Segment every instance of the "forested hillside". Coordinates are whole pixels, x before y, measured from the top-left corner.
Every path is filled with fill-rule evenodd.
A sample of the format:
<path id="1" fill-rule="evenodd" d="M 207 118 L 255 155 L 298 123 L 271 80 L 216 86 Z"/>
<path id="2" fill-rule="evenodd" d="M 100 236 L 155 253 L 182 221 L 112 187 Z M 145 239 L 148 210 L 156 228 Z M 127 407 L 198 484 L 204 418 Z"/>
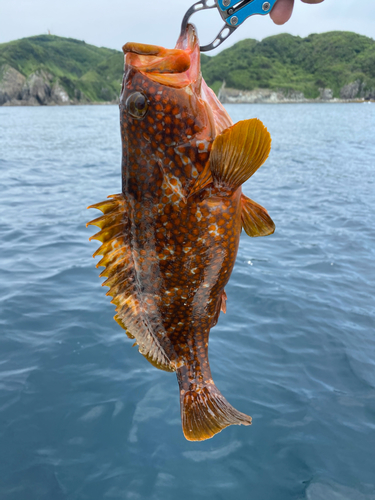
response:
<path id="1" fill-rule="evenodd" d="M 309 99 L 317 98 L 321 93 L 321 89 L 331 89 L 331 97 L 352 98 L 375 98 L 375 40 L 349 32 L 329 32 L 301 38 L 286 34 L 269 37 L 260 42 L 250 39 L 244 40 L 214 56 L 202 55 L 202 72 L 208 84 L 217 92 L 225 81 L 227 87 L 247 91 L 258 89 L 270 89 L 287 92 L 297 92 Z M 123 55 L 120 51 L 92 46 L 82 41 L 50 35 L 42 35 L 0 44 L 0 104 L 66 104 L 116 101 L 120 92 L 123 68 Z"/>
<path id="2" fill-rule="evenodd" d="M 202 62 L 203 73 L 208 84 L 217 91 L 224 79 L 228 87 L 244 90 L 250 90 L 261 88 L 290 90 L 302 92 L 308 98 L 318 98 L 320 88 L 331 88 L 335 97 L 340 97 L 341 90 L 347 85 L 357 81 L 361 83 L 358 95 L 362 88 L 375 89 L 375 40 L 350 32 L 330 32 L 321 34 L 314 34 L 304 38 L 283 34 L 267 38 L 260 42 L 250 39 L 241 41 L 211 58 L 203 55 Z"/>

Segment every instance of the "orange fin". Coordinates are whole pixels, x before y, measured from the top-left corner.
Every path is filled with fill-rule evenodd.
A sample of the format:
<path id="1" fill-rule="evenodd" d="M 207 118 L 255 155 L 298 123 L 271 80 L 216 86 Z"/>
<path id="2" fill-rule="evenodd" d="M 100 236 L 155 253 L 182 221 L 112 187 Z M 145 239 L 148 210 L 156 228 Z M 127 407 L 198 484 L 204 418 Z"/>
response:
<path id="1" fill-rule="evenodd" d="M 107 295 L 112 297 L 112 302 L 116 307 L 117 314 L 114 318 L 125 331 L 129 338 L 135 339 L 140 351 L 150 363 L 159 368 L 168 371 L 175 371 L 161 343 L 146 318 L 147 313 L 142 302 L 142 297 L 136 285 L 136 274 L 133 256 L 129 241 L 129 222 L 124 195 L 113 195 L 111 199 L 88 207 L 101 210 L 104 215 L 86 224 L 97 225 L 101 230 L 89 239 L 98 239 L 103 244 L 94 252 L 94 257 L 98 255 L 104 256 L 97 265 L 105 268 L 99 276 L 108 278 L 102 285 L 110 287 Z"/>
<path id="2" fill-rule="evenodd" d="M 188 197 L 190 197 L 207 187 L 207 186 L 213 182 L 213 180 L 209 162 L 207 162 L 206 166 L 196 179 L 196 180 L 191 189 L 189 192 Z"/>
<path id="3" fill-rule="evenodd" d="M 226 130 L 216 137 L 213 144 L 210 156 L 210 167 L 214 180 L 215 185 L 237 188 L 252 176 L 256 171 L 266 160 L 269 154 L 271 146 L 271 138 L 269 132 L 260 120 L 256 119 L 252 119 L 239 122 Z"/>
<path id="4" fill-rule="evenodd" d="M 242 194 L 241 196 L 242 212 L 241 216 L 243 229 L 251 237 L 255 237 L 266 236 L 274 233 L 275 229 L 275 225 L 268 213 L 267 210 Z"/>
<path id="5" fill-rule="evenodd" d="M 102 202 L 91 205 L 87 208 L 89 209 L 94 208 L 100 210 L 103 214 L 107 214 L 118 210 L 118 206 L 121 201 L 122 194 L 118 194 L 116 195 L 109 195 L 108 198 L 111 198 Z M 94 221 L 87 223 L 86 226 L 87 227 L 92 224 L 93 224 Z"/>
<path id="6" fill-rule="evenodd" d="M 226 313 L 226 304 L 227 296 L 225 291 L 224 289 L 217 303 L 216 311 L 213 318 L 211 326 L 212 329 L 218 323 L 219 317 L 221 312 Z"/>
<path id="7" fill-rule="evenodd" d="M 227 308 L 226 303 L 227 299 L 227 295 L 225 291 L 226 290 L 223 290 L 222 294 L 221 305 L 221 309 L 219 310 L 225 314 L 226 314 Z"/>
<path id="8" fill-rule="evenodd" d="M 185 438 L 190 441 L 202 441 L 211 438 L 225 428 L 231 425 L 251 425 L 252 421 L 251 417 L 238 411 L 230 405 L 213 383 L 209 383 L 199 390 L 180 391 L 180 398 L 182 425 Z"/>

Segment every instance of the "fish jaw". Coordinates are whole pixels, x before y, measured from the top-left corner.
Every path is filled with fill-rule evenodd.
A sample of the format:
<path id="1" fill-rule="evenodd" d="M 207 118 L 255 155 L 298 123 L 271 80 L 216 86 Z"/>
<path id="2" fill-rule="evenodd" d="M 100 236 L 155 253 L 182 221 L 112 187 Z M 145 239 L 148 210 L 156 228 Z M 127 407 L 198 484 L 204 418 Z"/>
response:
<path id="1" fill-rule="evenodd" d="M 131 68 L 142 73 L 146 78 L 163 85 L 176 88 L 186 88 L 187 92 L 201 100 L 205 107 L 210 120 L 214 124 L 215 135 L 230 127 L 233 123 L 227 112 L 214 93 L 207 85 L 202 77 L 200 65 L 200 52 L 199 41 L 194 26 L 189 24 L 185 32 L 181 34 L 174 49 L 166 49 L 159 46 L 135 43 L 128 43 L 123 46 L 125 57 L 125 71 Z"/>
<path id="2" fill-rule="evenodd" d="M 166 49 L 158 46 L 135 43 L 127 43 L 123 48 L 125 55 L 125 69 L 120 104 L 123 151 L 123 186 L 126 186 L 133 157 L 137 157 L 136 162 L 146 162 L 148 166 L 143 168 L 148 171 L 141 175 L 155 176 L 157 172 L 150 163 L 158 163 L 164 172 L 170 173 L 172 162 L 182 160 L 181 175 L 171 181 L 183 186 L 176 193 L 182 201 L 186 199 L 197 177 L 201 173 L 207 162 L 211 144 L 217 135 L 233 124 L 230 117 L 215 95 L 202 78 L 200 68 L 200 49 L 194 26 L 189 25 L 185 33 L 181 35 L 174 49 Z M 134 119 L 129 112 L 129 97 L 141 94 L 147 101 L 148 110 L 145 116 Z M 145 188 L 139 180 L 135 180 L 138 192 Z M 134 172 L 133 177 L 139 176 Z"/>
<path id="3" fill-rule="evenodd" d="M 123 46 L 123 51 L 125 55 L 125 67 L 131 67 L 140 72 L 155 82 L 172 87 L 181 88 L 194 84 L 199 87 L 201 78 L 200 65 L 200 55 L 199 42 L 193 25 L 189 25 L 185 33 L 180 36 L 175 49 L 167 49 L 157 46 L 130 42 Z"/>
<path id="4" fill-rule="evenodd" d="M 202 96 L 202 78 L 200 72 L 200 53 L 199 44 L 193 26 L 189 26 L 184 36 L 180 37 L 175 49 L 171 50 L 149 45 L 129 43 L 124 46 L 125 58 L 125 71 L 122 91 L 120 99 L 120 114 L 123 149 L 123 192 L 128 195 L 132 193 L 135 198 L 142 199 L 151 195 L 150 183 L 164 182 L 172 202 L 186 201 L 192 186 L 208 161 L 210 146 L 216 135 L 216 128 L 214 115 L 210 107 Z M 134 117 L 129 107 L 132 99 L 144 99 L 147 110 L 141 117 Z"/>

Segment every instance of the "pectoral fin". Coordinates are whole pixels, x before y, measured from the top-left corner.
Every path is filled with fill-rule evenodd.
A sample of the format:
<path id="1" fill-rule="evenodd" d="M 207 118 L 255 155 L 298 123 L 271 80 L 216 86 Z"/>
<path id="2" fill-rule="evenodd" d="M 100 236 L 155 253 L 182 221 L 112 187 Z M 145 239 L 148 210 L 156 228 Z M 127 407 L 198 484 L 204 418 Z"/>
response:
<path id="1" fill-rule="evenodd" d="M 213 182 L 213 180 L 209 162 L 208 162 L 203 170 L 196 179 L 196 180 L 191 189 L 189 192 L 188 197 L 190 197 L 207 187 L 207 186 Z"/>
<path id="2" fill-rule="evenodd" d="M 243 229 L 251 237 L 267 236 L 275 232 L 275 225 L 274 223 L 268 214 L 267 210 L 242 194 L 241 197 L 242 212 L 241 216 Z"/>
<path id="3" fill-rule="evenodd" d="M 241 121 L 229 128 L 219 135 L 214 140 L 210 156 L 210 167 L 215 185 L 237 188 L 252 176 L 256 171 L 266 160 L 269 154 L 271 145 L 271 138 L 269 132 L 260 120 L 255 119 Z"/>

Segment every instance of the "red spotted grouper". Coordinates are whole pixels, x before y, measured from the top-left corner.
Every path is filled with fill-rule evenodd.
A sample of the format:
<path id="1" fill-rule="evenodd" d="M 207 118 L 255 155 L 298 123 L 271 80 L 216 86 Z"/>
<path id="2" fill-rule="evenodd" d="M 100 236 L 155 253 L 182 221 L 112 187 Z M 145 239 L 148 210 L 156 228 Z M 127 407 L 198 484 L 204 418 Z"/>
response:
<path id="1" fill-rule="evenodd" d="M 209 330 L 217 323 L 220 311 L 226 312 L 226 296 L 224 288 L 228 282 L 235 262 L 242 227 L 250 237 L 272 234 L 275 226 L 265 209 L 242 194 L 241 185 L 252 176 L 268 157 L 271 141 L 268 131 L 258 119 L 245 120 L 234 125 L 226 111 L 201 77 L 199 44 L 193 26 L 189 25 L 173 50 L 145 44 L 127 43 L 123 48 L 125 55 L 125 70 L 120 101 L 122 148 L 122 192 L 91 207 L 102 211 L 103 215 L 89 223 L 98 226 L 101 231 L 92 237 L 103 243 L 93 256 L 102 255 L 99 265 L 106 269 L 99 275 L 104 277 L 117 312 L 115 319 L 139 347 L 139 352 L 158 369 L 176 372 L 180 390 L 180 402 L 183 433 L 188 440 L 206 440 L 230 425 L 251 425 L 251 418 L 232 407 L 216 387 L 212 379 L 208 357 Z"/>

